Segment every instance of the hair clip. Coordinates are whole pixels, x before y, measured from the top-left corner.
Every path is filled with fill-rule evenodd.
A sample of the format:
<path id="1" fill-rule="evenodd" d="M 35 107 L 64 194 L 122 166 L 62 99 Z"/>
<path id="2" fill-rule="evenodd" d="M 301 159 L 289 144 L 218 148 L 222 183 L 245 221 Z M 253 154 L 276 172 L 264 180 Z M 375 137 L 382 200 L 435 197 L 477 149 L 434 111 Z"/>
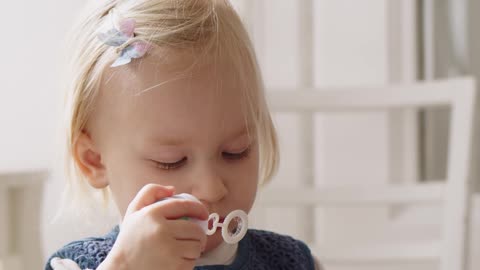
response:
<path id="1" fill-rule="evenodd" d="M 112 9 L 109 13 L 109 24 L 107 29 L 100 30 L 97 36 L 104 44 L 114 47 L 118 47 L 122 45 L 130 39 L 134 37 L 135 24 L 136 24 L 135 20 L 130 18 L 124 18 L 118 13 L 116 9 Z M 139 58 L 144 56 L 151 46 L 151 45 L 143 41 L 137 41 L 124 48 L 123 48 L 115 62 L 110 67 L 115 67 L 127 64 L 131 62 L 132 58 Z"/>
<path id="2" fill-rule="evenodd" d="M 224 218 L 223 222 L 218 214 L 214 213 L 210 214 L 208 220 L 201 220 L 193 218 L 185 217 L 181 218 L 186 220 L 190 220 L 198 224 L 207 235 L 212 235 L 216 232 L 217 228 L 221 228 L 222 236 L 226 243 L 234 244 L 240 241 L 245 235 L 248 229 L 248 217 L 246 213 L 242 210 L 235 210 L 230 213 Z M 160 200 L 160 201 L 172 199 L 184 199 L 197 202 L 201 202 L 197 198 L 190 194 L 186 193 L 182 193 Z"/>

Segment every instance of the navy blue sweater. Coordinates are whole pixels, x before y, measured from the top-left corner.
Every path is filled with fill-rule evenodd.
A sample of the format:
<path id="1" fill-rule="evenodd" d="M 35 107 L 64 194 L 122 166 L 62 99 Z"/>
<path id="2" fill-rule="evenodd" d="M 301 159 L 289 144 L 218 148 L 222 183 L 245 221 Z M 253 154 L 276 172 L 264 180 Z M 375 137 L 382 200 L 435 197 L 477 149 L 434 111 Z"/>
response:
<path id="1" fill-rule="evenodd" d="M 315 270 L 313 258 L 309 249 L 304 243 L 291 237 L 266 231 L 249 229 L 245 236 L 239 243 L 238 250 L 235 259 L 231 265 L 212 265 L 195 267 L 194 270 L 217 270 L 221 269 L 236 270 L 288 270 L 292 269 L 301 270 Z M 103 237 L 92 238 L 88 238 L 68 244 L 52 255 L 46 265 L 45 270 L 53 270 L 49 263 L 51 258 L 56 257 L 73 260 L 79 265 L 81 269 L 96 269 L 99 265 L 107 256 L 114 244 L 119 232 L 119 228 L 117 225 L 112 231 Z"/>

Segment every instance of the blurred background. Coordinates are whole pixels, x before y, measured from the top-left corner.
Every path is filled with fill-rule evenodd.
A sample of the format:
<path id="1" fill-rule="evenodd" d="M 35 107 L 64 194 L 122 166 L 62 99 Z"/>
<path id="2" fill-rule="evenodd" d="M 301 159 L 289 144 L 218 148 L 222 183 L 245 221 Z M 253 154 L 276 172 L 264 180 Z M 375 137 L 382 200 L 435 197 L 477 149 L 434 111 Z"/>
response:
<path id="1" fill-rule="evenodd" d="M 405 0 L 399 1 L 377 0 L 236 0 L 232 2 L 244 20 L 254 42 L 268 91 L 313 89 L 318 91 L 342 88 L 355 89 L 417 83 L 422 81 L 447 80 L 468 75 L 478 79 L 480 75 L 480 34 L 475 27 L 479 22 L 480 2 L 473 0 Z M 53 225 L 50 220 L 57 209 L 64 179 L 53 171 L 57 143 L 56 130 L 61 114 L 61 81 L 64 37 L 73 20 L 85 3 L 80 0 L 46 0 L 42 1 L 0 1 L 0 22 L 4 29 L 0 44 L 2 59 L 0 63 L 0 150 L 0 269 L 37 269 L 42 266 L 47 256 L 66 243 L 80 237 L 105 233 L 116 221 L 113 216 L 94 215 L 86 220 L 72 218 Z M 448 177 L 450 110 L 447 106 L 387 112 L 347 113 L 336 115 L 313 115 L 305 126 L 305 117 L 294 113 L 275 113 L 274 118 L 279 132 L 281 145 L 281 165 L 278 175 L 267 188 L 295 188 L 301 186 L 320 188 L 327 186 L 367 186 L 373 185 L 442 183 Z M 417 205 L 377 205 L 373 207 L 327 208 L 260 204 L 252 214 L 253 225 L 292 235 L 306 241 L 329 269 L 445 269 L 441 259 L 450 255 L 442 252 L 443 223 L 446 219 L 440 203 Z M 464 269 L 480 269 L 480 201 L 474 193 L 479 190 L 480 178 L 478 113 L 476 108 L 472 152 L 467 166 L 469 182 L 468 212 L 464 220 L 468 228 Z M 329 250 L 335 250 L 346 257 L 329 258 Z M 401 243 L 411 248 L 419 241 L 424 242 L 412 249 L 394 249 Z M 312 143 L 303 145 L 306 131 Z M 313 159 L 306 155 L 311 150 L 315 154 Z M 383 254 L 387 247 L 392 248 L 389 254 Z M 450 234 L 462 234 L 453 229 Z M 353 258 L 347 258 L 353 252 Z"/>

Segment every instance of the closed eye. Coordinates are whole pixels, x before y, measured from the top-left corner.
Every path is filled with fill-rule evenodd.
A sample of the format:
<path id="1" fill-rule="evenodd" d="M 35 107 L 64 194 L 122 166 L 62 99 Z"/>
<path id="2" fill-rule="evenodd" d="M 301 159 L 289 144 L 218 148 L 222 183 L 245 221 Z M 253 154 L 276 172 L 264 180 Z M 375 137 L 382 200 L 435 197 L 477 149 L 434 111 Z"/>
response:
<path id="1" fill-rule="evenodd" d="M 157 167 L 161 169 L 168 170 L 175 169 L 181 166 L 187 161 L 187 157 L 185 157 L 180 160 L 176 162 L 170 163 L 166 163 L 162 162 L 154 161 Z"/>
<path id="2" fill-rule="evenodd" d="M 236 153 L 224 152 L 222 153 L 223 157 L 229 160 L 236 160 L 240 159 L 245 158 L 249 155 L 250 151 L 250 147 L 247 148 L 241 152 Z"/>
<path id="3" fill-rule="evenodd" d="M 152 160 L 158 168 L 165 170 L 171 170 L 176 169 L 182 166 L 187 161 L 187 157 L 184 157 L 178 161 L 171 163 L 160 162 L 158 161 Z M 244 150 L 238 153 L 222 152 L 222 156 L 226 159 L 231 161 L 238 160 L 248 157 L 248 156 L 250 152 L 250 147 L 249 147 Z"/>

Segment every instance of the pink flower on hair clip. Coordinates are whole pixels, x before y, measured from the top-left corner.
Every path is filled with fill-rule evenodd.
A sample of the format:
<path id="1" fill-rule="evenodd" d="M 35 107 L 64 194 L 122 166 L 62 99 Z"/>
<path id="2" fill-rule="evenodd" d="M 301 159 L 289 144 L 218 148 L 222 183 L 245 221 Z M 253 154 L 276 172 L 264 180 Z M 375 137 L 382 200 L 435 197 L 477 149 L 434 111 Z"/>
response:
<path id="1" fill-rule="evenodd" d="M 136 23 L 134 19 L 128 18 L 126 19 L 121 17 L 115 9 L 112 9 L 109 14 L 110 20 L 110 24 L 109 28 L 103 31 L 99 31 L 97 36 L 104 44 L 115 47 L 118 47 L 122 45 L 130 39 L 134 37 L 135 23 Z M 144 56 L 147 51 L 151 48 L 151 45 L 143 41 L 136 41 L 126 47 L 120 52 L 119 56 L 116 60 L 110 67 L 115 67 L 127 64 L 131 62 L 132 58 L 139 58 Z"/>

